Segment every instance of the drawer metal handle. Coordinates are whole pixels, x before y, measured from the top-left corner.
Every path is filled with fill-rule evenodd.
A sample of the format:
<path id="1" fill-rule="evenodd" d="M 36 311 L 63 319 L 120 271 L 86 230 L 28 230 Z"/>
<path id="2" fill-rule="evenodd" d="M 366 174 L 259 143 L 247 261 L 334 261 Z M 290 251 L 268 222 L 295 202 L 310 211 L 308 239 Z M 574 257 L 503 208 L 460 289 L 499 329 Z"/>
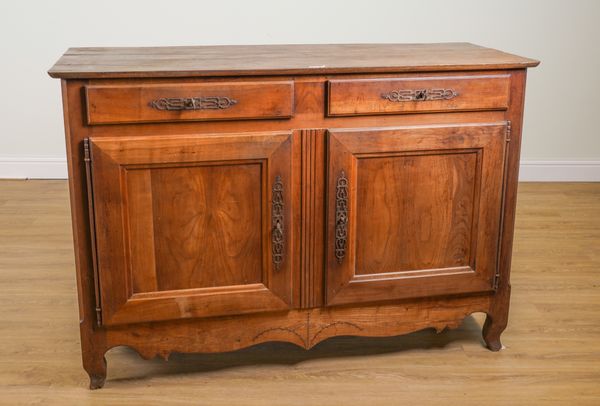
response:
<path id="1" fill-rule="evenodd" d="M 271 236 L 272 242 L 272 259 L 275 270 L 279 271 L 284 260 L 284 209 L 283 186 L 281 176 L 277 175 L 275 181 L 272 187 L 272 232 Z"/>
<path id="2" fill-rule="evenodd" d="M 179 111 L 184 110 L 212 110 L 227 109 L 238 103 L 238 101 L 224 96 L 211 96 L 207 97 L 174 98 L 162 98 L 151 101 L 149 104 L 152 108 L 159 110 Z"/>
<path id="3" fill-rule="evenodd" d="M 347 236 L 348 210 L 348 186 L 349 182 L 343 169 L 337 179 L 336 187 L 335 226 L 335 256 L 338 263 L 342 262 L 346 254 Z"/>
<path id="4" fill-rule="evenodd" d="M 453 99 L 459 95 L 455 90 L 451 89 L 402 89 L 400 90 L 394 90 L 388 93 L 381 94 L 381 98 L 394 102 L 415 101 L 424 101 L 447 100 Z"/>

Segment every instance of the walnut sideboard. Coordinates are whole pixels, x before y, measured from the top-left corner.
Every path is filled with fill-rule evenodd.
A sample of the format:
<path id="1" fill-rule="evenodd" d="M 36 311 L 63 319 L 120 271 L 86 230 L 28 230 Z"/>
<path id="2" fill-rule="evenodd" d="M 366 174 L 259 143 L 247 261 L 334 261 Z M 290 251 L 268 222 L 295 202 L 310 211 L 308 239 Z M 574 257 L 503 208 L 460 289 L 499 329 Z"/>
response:
<path id="1" fill-rule="evenodd" d="M 83 365 L 91 379 L 90 388 L 102 388 L 106 377 L 105 352 L 114 346 L 129 346 L 145 358 L 168 357 L 171 352 L 217 352 L 234 350 L 267 341 L 287 341 L 307 349 L 334 335 L 392 336 L 427 328 L 455 327 L 472 312 L 486 312 L 482 338 L 493 352 L 501 348 L 500 335 L 507 325 L 510 290 L 509 279 L 518 174 L 526 69 L 538 65 L 537 61 L 466 43 L 441 44 L 303 45 L 136 48 L 70 48 L 48 73 L 61 78 L 78 288 Z"/>

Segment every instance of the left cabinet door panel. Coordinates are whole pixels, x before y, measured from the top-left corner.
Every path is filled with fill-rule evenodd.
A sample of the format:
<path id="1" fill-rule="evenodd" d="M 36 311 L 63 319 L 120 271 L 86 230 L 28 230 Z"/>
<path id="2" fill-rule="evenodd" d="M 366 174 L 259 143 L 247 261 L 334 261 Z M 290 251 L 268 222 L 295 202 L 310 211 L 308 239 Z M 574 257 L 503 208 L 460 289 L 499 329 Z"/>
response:
<path id="1" fill-rule="evenodd" d="M 267 133 L 116 137 L 89 138 L 98 272 L 103 324 L 107 325 L 285 310 L 290 308 L 292 293 L 292 164 L 292 132 Z"/>

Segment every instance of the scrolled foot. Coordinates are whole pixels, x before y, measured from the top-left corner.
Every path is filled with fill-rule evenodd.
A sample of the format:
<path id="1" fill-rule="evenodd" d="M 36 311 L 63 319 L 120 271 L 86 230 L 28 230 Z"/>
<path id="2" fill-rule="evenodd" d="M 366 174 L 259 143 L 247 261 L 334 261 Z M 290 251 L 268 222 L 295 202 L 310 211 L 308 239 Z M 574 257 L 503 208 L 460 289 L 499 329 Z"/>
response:
<path id="1" fill-rule="evenodd" d="M 90 380 L 90 384 L 89 386 L 90 390 L 100 389 L 104 386 L 106 379 L 106 375 L 99 375 L 91 374 L 90 376 L 89 374 Z"/>
<path id="2" fill-rule="evenodd" d="M 88 374 L 90 381 L 89 388 L 92 390 L 99 389 L 103 387 L 105 383 L 107 374 L 107 365 L 106 360 L 103 354 L 95 354 L 93 353 L 84 355 L 84 368 Z"/>
<path id="3" fill-rule="evenodd" d="M 500 337 L 506 326 L 506 323 L 499 323 L 494 321 L 493 317 L 488 314 L 485 321 L 483 328 L 482 335 L 488 349 L 495 352 L 499 351 L 503 348 Z"/>

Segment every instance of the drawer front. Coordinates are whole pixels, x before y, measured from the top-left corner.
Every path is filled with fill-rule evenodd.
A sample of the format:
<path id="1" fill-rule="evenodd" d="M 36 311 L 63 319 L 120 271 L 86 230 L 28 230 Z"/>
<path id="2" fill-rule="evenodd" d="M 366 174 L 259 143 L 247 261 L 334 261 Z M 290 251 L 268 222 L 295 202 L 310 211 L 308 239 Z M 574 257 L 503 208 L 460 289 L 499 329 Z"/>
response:
<path id="1" fill-rule="evenodd" d="M 104 124 L 179 121 L 232 120 L 253 119 L 288 118 L 293 115 L 293 105 L 294 85 L 292 81 L 260 81 L 258 82 L 233 82 L 211 83 L 119 85 L 90 85 L 86 87 L 87 119 L 89 125 Z"/>
<path id="2" fill-rule="evenodd" d="M 480 76 L 427 77 L 364 79 L 330 80 L 328 84 L 329 95 L 328 104 L 328 116 L 343 116 L 455 111 L 486 110 L 507 110 L 509 99 L 509 75 L 486 75 Z"/>

